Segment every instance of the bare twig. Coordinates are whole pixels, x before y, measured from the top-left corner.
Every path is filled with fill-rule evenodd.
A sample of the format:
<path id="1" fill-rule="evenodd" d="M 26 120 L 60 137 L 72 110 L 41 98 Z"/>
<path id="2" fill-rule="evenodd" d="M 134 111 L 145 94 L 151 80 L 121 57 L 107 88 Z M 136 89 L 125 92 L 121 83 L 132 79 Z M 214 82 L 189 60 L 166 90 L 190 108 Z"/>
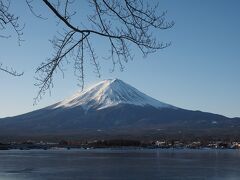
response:
<path id="1" fill-rule="evenodd" d="M 19 46 L 22 40 L 23 41 L 22 37 L 23 33 L 22 31 L 24 28 L 24 24 L 22 27 L 19 23 L 19 17 L 14 15 L 14 14 L 9 11 L 10 5 L 10 0 L 0 0 L 0 30 L 4 30 L 8 27 L 10 27 L 14 30 L 17 35 Z M 0 35 L 3 37 L 10 37 L 10 35 Z"/>
<path id="2" fill-rule="evenodd" d="M 19 17 L 10 12 L 10 7 L 11 1 L 9 0 L 0 0 L 0 32 L 2 33 L 3 30 L 3 34 L 0 34 L 0 38 L 5 38 L 7 39 L 11 37 L 11 35 L 4 35 L 8 29 L 12 29 L 16 33 L 19 45 L 20 45 L 21 41 L 23 41 L 22 38 L 23 33 L 22 31 L 24 27 L 19 24 Z M 23 74 L 16 71 L 15 69 L 7 67 L 7 66 L 5 67 L 4 68 L 2 63 L 0 63 L 0 71 L 5 72 L 13 76 L 22 76 Z"/>
<path id="3" fill-rule="evenodd" d="M 21 76 L 25 73 L 22 72 L 20 73 L 15 70 L 12 68 L 7 67 L 3 67 L 3 65 L 4 64 L 0 63 L 0 71 L 1 71 L 5 72 L 13 76 Z"/>
<path id="4" fill-rule="evenodd" d="M 46 20 L 48 19 L 44 17 L 40 14 L 36 13 L 32 4 L 34 0 L 26 0 L 26 3 L 29 9 L 34 16 L 41 19 Z"/>

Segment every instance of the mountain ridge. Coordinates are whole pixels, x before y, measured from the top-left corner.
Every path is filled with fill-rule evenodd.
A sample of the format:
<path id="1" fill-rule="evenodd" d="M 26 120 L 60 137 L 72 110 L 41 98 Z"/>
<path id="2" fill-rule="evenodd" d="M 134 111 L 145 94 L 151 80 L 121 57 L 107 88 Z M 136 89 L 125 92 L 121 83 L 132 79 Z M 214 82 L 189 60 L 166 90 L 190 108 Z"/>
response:
<path id="1" fill-rule="evenodd" d="M 38 136 L 42 137 L 47 135 L 56 136 L 67 136 L 73 134 L 86 138 L 88 137 L 99 138 L 106 137 L 110 138 L 115 136 L 122 137 L 124 136 L 131 137 L 135 136 L 142 137 L 148 136 L 152 138 L 163 136 L 179 136 L 188 137 L 190 134 L 198 137 L 211 135 L 228 136 L 240 136 L 240 118 L 230 118 L 220 115 L 206 112 L 187 110 L 167 104 L 152 98 L 120 80 L 116 79 L 112 80 L 105 80 L 96 84 L 85 91 L 78 93 L 72 97 L 59 102 L 47 107 L 24 114 L 12 117 L 4 118 L 0 119 L 0 136 Z"/>

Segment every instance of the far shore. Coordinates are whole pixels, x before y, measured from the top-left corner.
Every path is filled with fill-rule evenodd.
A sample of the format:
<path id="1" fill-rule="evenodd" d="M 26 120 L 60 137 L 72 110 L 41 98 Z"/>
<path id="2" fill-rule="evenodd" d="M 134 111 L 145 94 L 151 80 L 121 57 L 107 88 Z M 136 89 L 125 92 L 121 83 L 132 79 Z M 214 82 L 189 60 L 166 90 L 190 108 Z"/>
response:
<path id="1" fill-rule="evenodd" d="M 114 140 L 97 140 L 80 142 L 76 141 L 68 141 L 62 140 L 59 142 L 42 142 L 44 141 L 36 142 L 31 140 L 22 142 L 16 142 L 0 143 L 0 150 L 11 150 L 15 149 L 22 150 L 41 149 L 45 150 L 52 149 L 93 149 L 100 148 L 127 149 L 131 149 L 135 148 L 140 149 L 144 148 L 145 149 L 240 149 L 240 142 L 213 141 L 205 142 L 198 141 L 186 142 L 180 140 L 162 141 L 148 141 L 143 142 L 136 140 L 132 140 L 116 139 Z"/>

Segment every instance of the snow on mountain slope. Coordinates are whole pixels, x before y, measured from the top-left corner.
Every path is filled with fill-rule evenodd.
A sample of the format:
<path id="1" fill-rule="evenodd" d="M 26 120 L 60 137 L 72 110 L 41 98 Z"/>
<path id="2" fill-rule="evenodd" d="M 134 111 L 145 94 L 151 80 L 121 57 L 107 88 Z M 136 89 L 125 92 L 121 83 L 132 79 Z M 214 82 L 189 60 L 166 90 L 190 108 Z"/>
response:
<path id="1" fill-rule="evenodd" d="M 105 80 L 98 83 L 86 90 L 82 92 L 77 93 L 72 97 L 68 99 L 64 100 L 49 107 L 53 109 L 58 108 L 70 108 L 80 106 L 84 109 L 87 110 L 91 108 L 99 110 L 99 109 L 103 109 L 109 107 L 115 106 L 119 104 L 130 104 L 138 106 L 152 106 L 156 108 L 172 108 L 176 109 L 176 107 L 161 102 L 146 95 L 135 88 L 129 85 L 118 79 L 108 79 L 110 80 Z"/>

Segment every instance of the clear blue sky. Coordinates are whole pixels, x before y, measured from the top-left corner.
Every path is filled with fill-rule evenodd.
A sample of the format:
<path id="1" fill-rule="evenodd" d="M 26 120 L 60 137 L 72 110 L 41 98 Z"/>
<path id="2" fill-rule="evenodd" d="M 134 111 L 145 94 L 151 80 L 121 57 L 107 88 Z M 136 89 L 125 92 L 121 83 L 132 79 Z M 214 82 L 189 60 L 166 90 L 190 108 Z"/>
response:
<path id="1" fill-rule="evenodd" d="M 240 1 L 236 0 L 161 0 L 160 4 L 161 10 L 168 10 L 168 19 L 173 19 L 176 23 L 173 29 L 166 31 L 162 31 L 157 34 L 159 40 L 168 41 L 172 41 L 172 46 L 166 49 L 160 51 L 145 58 L 142 57 L 139 52 L 134 50 L 135 56 L 135 60 L 126 64 L 125 72 L 121 72 L 117 69 L 113 74 L 109 72 L 110 67 L 106 61 L 100 58 L 104 55 L 103 45 L 100 39 L 94 46 L 100 54 L 98 54 L 102 65 L 102 76 L 100 80 L 92 72 L 93 70 L 88 64 L 86 68 L 86 83 L 88 85 L 103 79 L 114 78 L 119 78 L 158 100 L 183 108 L 194 110 L 199 110 L 221 114 L 231 117 L 240 116 L 240 23 L 239 19 L 240 15 Z M 77 82 L 70 67 L 66 71 L 64 80 L 60 74 L 56 74 L 55 86 L 51 96 L 47 95 L 44 98 L 38 105 L 33 106 L 33 99 L 36 95 L 37 89 L 34 85 L 34 71 L 38 64 L 51 55 L 51 45 L 48 40 L 51 39 L 58 29 L 56 22 L 52 15 L 48 10 L 41 2 L 37 2 L 36 10 L 49 18 L 46 21 L 35 18 L 29 11 L 23 1 L 14 1 L 12 7 L 26 25 L 23 38 L 26 41 L 19 47 L 15 38 L 13 37 L 7 40 L 1 38 L 0 45 L 1 50 L 0 57 L 0 61 L 19 70 L 25 72 L 24 76 L 18 78 L 12 77 L 0 71 L 0 117 L 11 116 L 20 114 L 44 107 L 70 96 L 79 89 Z"/>

